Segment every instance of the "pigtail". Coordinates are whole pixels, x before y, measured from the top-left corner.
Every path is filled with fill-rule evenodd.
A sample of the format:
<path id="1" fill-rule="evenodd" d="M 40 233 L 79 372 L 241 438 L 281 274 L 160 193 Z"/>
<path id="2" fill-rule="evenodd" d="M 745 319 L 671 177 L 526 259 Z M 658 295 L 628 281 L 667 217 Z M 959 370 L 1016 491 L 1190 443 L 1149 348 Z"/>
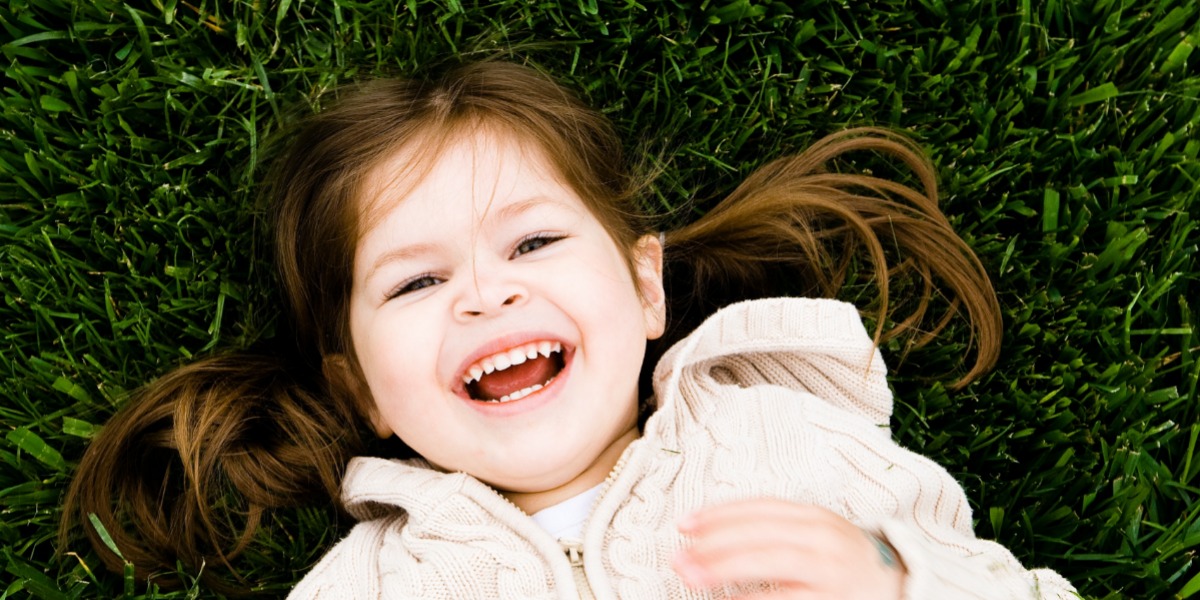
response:
<path id="1" fill-rule="evenodd" d="M 891 131 L 861 127 L 825 137 L 799 155 L 778 159 L 757 170 L 726 198 L 703 217 L 686 227 L 665 233 L 670 325 L 661 347 L 667 347 L 719 307 L 743 299 L 782 295 L 837 297 L 846 285 L 857 282 L 856 271 L 869 264 L 877 291 L 875 338 L 877 345 L 902 334 L 910 337 L 913 347 L 927 343 L 943 330 L 955 312 L 966 312 L 977 356 L 968 371 L 954 386 L 960 387 L 984 374 L 997 360 L 1002 324 L 995 292 L 977 256 L 953 230 L 938 207 L 935 171 L 915 143 Z M 869 174 L 832 172 L 828 166 L 847 153 L 870 151 L 899 161 L 918 178 L 921 190 Z M 945 313 L 931 325 L 926 323 L 932 300 L 943 295 L 949 304 Z M 910 301 L 893 302 L 891 291 L 901 285 Z"/>
<path id="2" fill-rule="evenodd" d="M 279 358 L 241 354 L 227 354 L 201 360 L 178 369 L 153 382 L 110 420 L 84 455 L 66 497 L 59 547 L 63 548 L 76 527 L 81 527 L 108 568 L 120 571 L 126 561 L 133 564 L 139 580 L 154 574 L 156 583 L 169 586 L 178 561 L 200 574 L 201 581 L 216 590 L 237 593 L 239 589 L 217 574 L 248 546 L 268 509 L 336 498 L 341 472 L 360 440 L 354 414 L 340 414 L 339 406 L 295 381 Z M 91 522 L 91 514 L 106 528 L 124 560 L 109 549 Z"/>

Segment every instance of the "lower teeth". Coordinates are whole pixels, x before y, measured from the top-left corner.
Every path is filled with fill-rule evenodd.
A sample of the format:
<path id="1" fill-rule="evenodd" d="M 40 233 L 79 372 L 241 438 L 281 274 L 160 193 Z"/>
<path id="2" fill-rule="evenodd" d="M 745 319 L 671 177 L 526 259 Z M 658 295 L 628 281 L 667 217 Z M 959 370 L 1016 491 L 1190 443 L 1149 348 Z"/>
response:
<path id="1" fill-rule="evenodd" d="M 505 403 L 520 399 L 548 386 L 554 379 L 553 377 L 542 384 L 535 384 L 535 385 L 496 399 L 485 399 L 484 402 L 493 403 Z"/>

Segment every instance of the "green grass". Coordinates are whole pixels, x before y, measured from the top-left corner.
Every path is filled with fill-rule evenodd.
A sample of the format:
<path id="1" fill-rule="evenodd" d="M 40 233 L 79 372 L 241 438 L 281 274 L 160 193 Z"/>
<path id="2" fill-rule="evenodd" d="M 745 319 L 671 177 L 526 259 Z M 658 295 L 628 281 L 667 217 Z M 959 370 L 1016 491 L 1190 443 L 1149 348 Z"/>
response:
<path id="1" fill-rule="evenodd" d="M 999 291 L 1007 335 L 999 367 L 963 392 L 949 393 L 931 377 L 951 370 L 964 350 L 961 334 L 898 361 L 900 348 L 889 348 L 898 399 L 896 430 L 901 441 L 946 465 L 968 489 L 980 536 L 998 538 L 1026 564 L 1054 567 L 1095 598 L 1200 598 L 1200 457 L 1194 457 L 1200 432 L 1199 292 L 1200 154 L 1200 8 L 1187 0 L 1066 2 L 955 0 L 814 2 L 568 0 L 564 2 L 375 0 L 155 0 L 124 4 L 105 0 L 14 0 L 0 9 L 3 80 L 0 101 L 0 430 L 0 583 L 0 598 L 212 597 L 198 586 L 167 593 L 103 571 L 91 550 L 77 542 L 58 560 L 53 539 L 62 493 L 88 440 L 138 384 L 213 348 L 243 347 L 273 334 L 276 305 L 254 197 L 263 142 L 288 115 L 320 106 L 335 85 L 378 74 L 403 74 L 453 54 L 480 56 L 507 51 L 531 59 L 576 88 L 617 122 L 633 149 L 670 159 L 651 202 L 668 209 L 692 197 L 707 201 L 732 188 L 754 166 L 846 125 L 879 124 L 908 130 L 929 149 L 941 171 L 946 212 L 983 259 Z M 276 513 L 260 541 L 236 566 L 249 586 L 281 596 L 345 526 L 319 506 Z"/>

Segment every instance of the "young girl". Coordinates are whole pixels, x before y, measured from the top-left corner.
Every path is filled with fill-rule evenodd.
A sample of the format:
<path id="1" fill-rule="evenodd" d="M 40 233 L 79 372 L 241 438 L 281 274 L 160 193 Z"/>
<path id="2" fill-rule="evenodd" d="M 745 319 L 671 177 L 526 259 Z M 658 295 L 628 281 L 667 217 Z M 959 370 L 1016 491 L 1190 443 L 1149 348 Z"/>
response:
<path id="1" fill-rule="evenodd" d="M 249 543 L 264 510 L 329 493 L 361 522 L 294 588 L 293 598 L 727 598 L 761 593 L 780 598 L 1074 598 L 1070 584 L 1050 570 L 1026 571 L 1002 546 L 974 538 L 965 494 L 943 469 L 891 442 L 888 426 L 892 403 L 876 342 L 891 319 L 889 335 L 918 329 L 936 289 L 969 316 L 980 352 L 962 384 L 985 372 L 996 356 L 1000 328 L 997 302 L 979 263 L 937 209 L 932 170 L 908 141 L 883 131 L 851 131 L 822 140 L 805 153 L 764 166 L 705 217 L 682 229 L 656 234 L 637 208 L 646 183 L 630 176 L 609 122 L 534 70 L 499 61 L 463 66 L 435 80 L 375 81 L 352 90 L 334 107 L 302 124 L 271 181 L 277 262 L 297 345 L 276 357 L 221 355 L 168 373 L 114 418 L 88 451 L 67 499 L 68 519 L 97 515 L 124 556 L 142 572 L 227 561 Z M 868 336 L 854 307 L 831 300 L 770 297 L 786 293 L 831 297 L 851 272 L 860 246 L 877 273 L 879 326 Z M 877 176 L 829 172 L 833 159 L 857 149 L 888 153 L 916 171 L 925 193 Z M 903 273 L 923 286 L 910 316 L 889 311 L 889 279 Z M 403 443 L 395 457 L 362 457 L 361 430 Z M 111 566 L 121 566 L 90 525 L 86 532 Z M 248 520 L 240 535 L 229 532 L 228 515 L 241 509 Z M 889 269 L 885 257 L 896 251 L 903 262 Z"/>

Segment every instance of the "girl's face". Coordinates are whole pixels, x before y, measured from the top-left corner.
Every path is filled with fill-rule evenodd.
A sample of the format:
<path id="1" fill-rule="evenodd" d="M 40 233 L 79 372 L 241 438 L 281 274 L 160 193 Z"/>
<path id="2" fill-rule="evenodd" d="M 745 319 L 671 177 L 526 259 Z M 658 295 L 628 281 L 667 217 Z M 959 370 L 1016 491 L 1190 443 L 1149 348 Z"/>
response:
<path id="1" fill-rule="evenodd" d="M 374 402 L 373 420 L 380 436 L 396 435 L 431 463 L 445 471 L 464 471 L 505 492 L 527 511 L 563 499 L 603 481 L 622 450 L 636 437 L 637 385 L 647 340 L 662 334 L 664 318 L 660 244 L 648 236 L 634 247 L 634 273 L 612 238 L 572 189 L 561 182 L 541 152 L 506 135 L 482 133 L 451 143 L 423 178 L 396 177 L 411 154 L 403 150 L 370 173 L 365 196 L 371 214 L 355 253 L 350 319 L 353 346 Z"/>

